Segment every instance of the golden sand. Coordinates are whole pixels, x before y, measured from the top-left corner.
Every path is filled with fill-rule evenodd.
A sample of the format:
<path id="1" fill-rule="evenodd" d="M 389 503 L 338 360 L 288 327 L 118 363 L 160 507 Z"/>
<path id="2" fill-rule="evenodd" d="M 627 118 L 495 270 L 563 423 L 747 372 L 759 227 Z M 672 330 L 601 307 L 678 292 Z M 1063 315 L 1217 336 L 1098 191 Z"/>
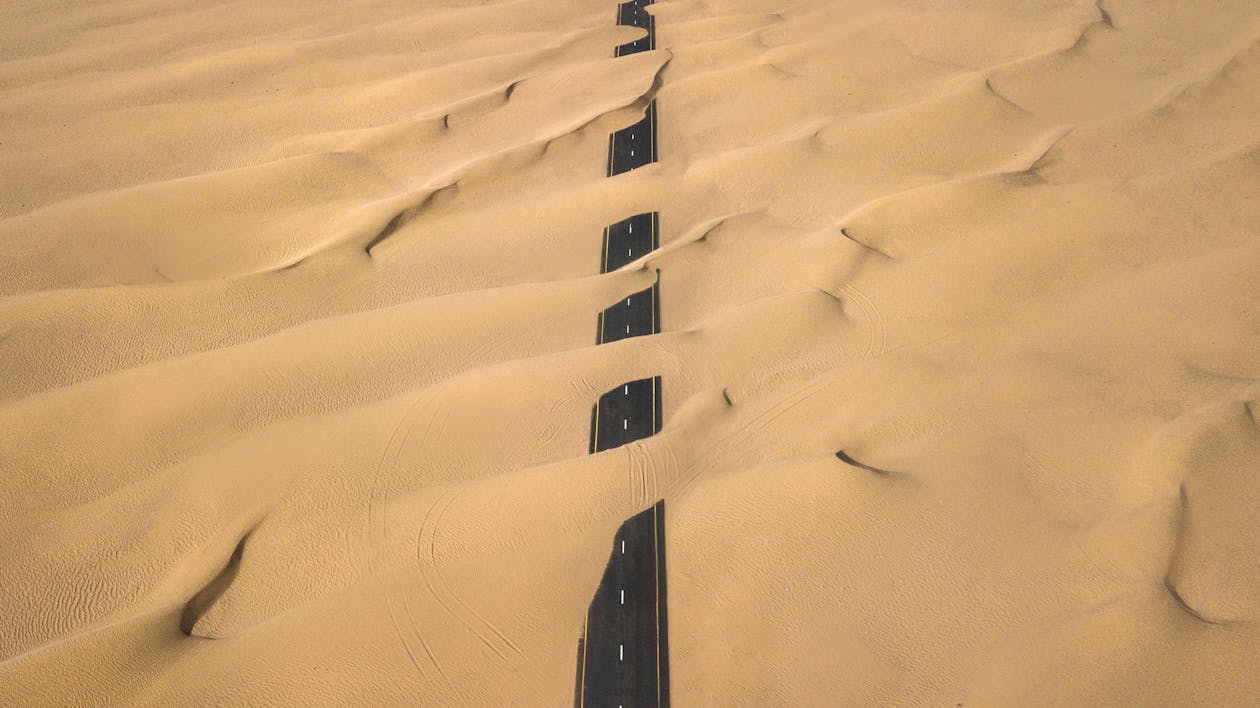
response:
<path id="1" fill-rule="evenodd" d="M 663 0 L 655 5 L 658 50 L 613 60 L 613 47 L 641 34 L 615 25 L 611 1 L 13 0 L 0 9 L 0 705 L 571 705 L 577 637 L 619 523 L 661 497 L 667 500 L 671 689 L 675 706 L 1251 705 L 1260 693 L 1260 120 L 1260 15 L 1254 2 L 983 0 Z M 590 404 L 621 381 L 662 375 L 665 425 L 657 437 L 587 456 Z M 663 334 L 594 347 L 596 313 L 651 282 L 660 268 Z M 638 264 L 597 276 L 603 226 L 649 209 L 661 212 L 661 250 Z M 660 163 L 606 179 L 607 135 L 635 121 L 649 97 L 658 101 Z M 886 475 L 842 463 L 838 450 Z"/>

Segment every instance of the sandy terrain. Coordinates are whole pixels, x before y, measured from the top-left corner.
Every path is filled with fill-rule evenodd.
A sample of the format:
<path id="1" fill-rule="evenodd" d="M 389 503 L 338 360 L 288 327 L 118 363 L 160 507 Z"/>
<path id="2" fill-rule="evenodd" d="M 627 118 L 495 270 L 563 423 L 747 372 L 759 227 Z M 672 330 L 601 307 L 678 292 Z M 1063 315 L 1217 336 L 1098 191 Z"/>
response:
<path id="1" fill-rule="evenodd" d="M 611 48 L 640 34 L 613 24 L 614 3 L 585 1 L 11 0 L 0 7 L 0 705 L 571 705 L 577 636 L 619 523 L 662 496 L 667 500 L 671 686 L 675 706 L 1249 705 L 1260 691 L 1260 88 L 1260 2 L 1155 0 L 666 0 L 656 5 L 658 50 L 614 60 Z M 654 280 L 649 268 L 597 276 L 602 226 L 652 208 L 661 213 L 662 334 L 594 347 L 595 313 Z M 595 456 L 586 455 L 592 401 L 623 381 L 658 374 L 663 377 L 665 428 L 659 436 Z M 607 137 L 657 97 L 660 164 L 605 179 Z M 842 463 L 839 450 L 885 475 Z"/>

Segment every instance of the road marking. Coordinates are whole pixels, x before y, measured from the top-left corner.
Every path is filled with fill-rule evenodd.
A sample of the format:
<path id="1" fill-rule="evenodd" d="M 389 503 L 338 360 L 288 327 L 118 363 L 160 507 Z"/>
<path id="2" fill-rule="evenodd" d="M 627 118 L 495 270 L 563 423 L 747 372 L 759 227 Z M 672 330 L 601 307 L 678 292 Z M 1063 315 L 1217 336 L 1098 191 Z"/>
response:
<path id="1" fill-rule="evenodd" d="M 630 156 L 634 156 L 634 151 L 632 148 L 630 151 Z"/>
<path id="2" fill-rule="evenodd" d="M 655 101 L 653 100 L 648 107 L 648 111 L 651 115 L 650 122 L 650 129 L 651 133 L 649 137 L 650 157 L 650 162 L 655 162 L 657 158 L 656 121 L 655 122 L 656 114 Z"/>
<path id="3" fill-rule="evenodd" d="M 659 607 L 660 596 L 659 587 L 659 550 L 657 510 L 657 506 L 653 505 L 653 530 L 654 540 L 653 567 L 655 586 L 656 650 L 657 676 L 657 687 L 658 707 L 660 703 L 660 630 Z"/>
<path id="4" fill-rule="evenodd" d="M 656 424 L 657 426 L 655 406 L 656 407 L 655 395 L 656 391 L 656 382 L 650 379 L 651 397 L 652 425 L 650 429 L 652 434 L 655 434 L 657 431 Z"/>
<path id="5" fill-rule="evenodd" d="M 649 309 L 649 313 L 652 318 L 652 329 L 651 334 L 655 334 L 658 333 L 656 329 L 656 316 L 657 306 L 655 302 L 655 296 L 657 288 L 656 283 L 649 290 L 650 300 Z M 658 275 L 658 284 L 659 282 L 659 273 Z"/>
<path id="6" fill-rule="evenodd" d="M 582 670 L 580 688 L 580 699 L 579 708 L 584 708 L 585 688 L 585 676 L 588 638 L 587 633 L 587 626 L 589 622 L 589 607 L 584 620 L 582 650 Z"/>
<path id="7" fill-rule="evenodd" d="M 610 242 L 610 237 L 609 228 L 605 227 L 604 232 L 603 255 L 603 265 L 602 272 L 607 272 L 608 268 L 608 258 Z"/>
<path id="8" fill-rule="evenodd" d="M 594 447 L 596 453 L 600 451 L 598 444 L 599 428 L 599 404 L 598 400 L 595 409 L 595 430 Z"/>
<path id="9" fill-rule="evenodd" d="M 630 326 L 628 323 L 626 326 L 626 333 L 629 334 L 630 332 Z"/>
<path id="10" fill-rule="evenodd" d="M 627 255 L 630 256 L 632 256 L 632 249 L 628 249 L 627 251 Z"/>
<path id="11" fill-rule="evenodd" d="M 624 606 L 624 589 L 623 589 L 621 590 L 620 591 L 620 604 Z"/>
<path id="12" fill-rule="evenodd" d="M 630 304 L 630 298 L 628 297 L 626 301 L 626 305 L 629 306 Z"/>
<path id="13" fill-rule="evenodd" d="M 623 539 L 621 542 L 621 553 L 624 554 L 625 552 L 625 542 Z"/>
<path id="14" fill-rule="evenodd" d="M 623 419 L 623 430 L 627 430 L 628 428 L 628 419 Z"/>
<path id="15" fill-rule="evenodd" d="M 619 661 L 624 661 L 624 646 L 623 644 L 619 644 Z"/>
<path id="16" fill-rule="evenodd" d="M 633 232 L 633 222 L 630 222 L 629 225 L 629 233 L 632 234 Z"/>

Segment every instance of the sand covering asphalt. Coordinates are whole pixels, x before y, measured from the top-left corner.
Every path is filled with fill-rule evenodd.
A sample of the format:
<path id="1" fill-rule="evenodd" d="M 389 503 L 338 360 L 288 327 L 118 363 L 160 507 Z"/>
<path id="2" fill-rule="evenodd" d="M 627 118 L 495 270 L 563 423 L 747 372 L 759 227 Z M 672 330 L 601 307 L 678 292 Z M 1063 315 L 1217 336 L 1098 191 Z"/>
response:
<path id="1" fill-rule="evenodd" d="M 0 705 L 567 705 L 573 695 L 576 640 L 618 524 L 660 497 L 667 500 L 671 689 L 676 706 L 1013 705 L 1246 705 L 1260 692 L 1260 199 L 1260 16 L 1255 3 L 1144 1 L 666 0 L 656 4 L 658 50 L 613 60 L 612 48 L 641 34 L 614 24 L 614 3 L 566 0 L 388 2 L 140 0 L 47 3 L 19 0 L 0 7 L 0 697 Z M 602 390 L 655 374 L 663 377 L 665 427 L 658 436 L 589 457 L 590 406 Z M 593 346 L 596 313 L 652 282 L 660 268 L 663 334 Z M 661 212 L 661 251 L 610 275 L 597 276 L 603 226 L 649 209 Z M 635 121 L 656 97 L 660 163 L 606 179 L 607 135 Z"/>

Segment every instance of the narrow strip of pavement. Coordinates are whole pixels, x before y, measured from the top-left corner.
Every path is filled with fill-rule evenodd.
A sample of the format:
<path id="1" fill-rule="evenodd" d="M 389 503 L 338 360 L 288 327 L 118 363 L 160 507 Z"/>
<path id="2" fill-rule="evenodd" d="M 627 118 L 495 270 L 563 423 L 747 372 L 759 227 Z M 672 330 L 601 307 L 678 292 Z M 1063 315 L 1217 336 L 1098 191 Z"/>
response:
<path id="1" fill-rule="evenodd" d="M 601 274 L 611 272 L 659 247 L 659 217 L 657 212 L 646 212 L 632 216 L 608 226 L 604 229 L 600 269 Z"/>
<path id="2" fill-rule="evenodd" d="M 615 50 L 614 56 L 618 57 L 626 55 L 655 49 L 655 18 L 645 10 L 646 5 L 651 4 L 651 0 L 629 0 L 631 1 L 619 4 L 617 10 L 617 25 L 640 27 L 647 31 L 647 35 L 641 39 L 618 46 Z"/>
<path id="3" fill-rule="evenodd" d="M 622 524 L 615 536 L 608 564 L 587 614 L 582 637 L 578 644 L 578 676 L 576 685 L 575 704 L 578 708 L 614 706 L 665 707 L 669 705 L 667 608 L 665 578 L 664 501 L 658 501 L 654 506 L 637 514 Z"/>
<path id="4" fill-rule="evenodd" d="M 661 376 L 626 382 L 603 394 L 593 408 L 589 452 L 593 454 L 618 447 L 655 434 L 661 429 Z"/>
<path id="5" fill-rule="evenodd" d="M 624 521 L 614 538 L 613 551 L 586 616 L 578 646 L 575 706 L 581 708 L 669 707 L 669 679 L 664 519 L 664 500 Z M 662 425 L 661 376 L 625 382 L 600 396 L 593 407 L 589 451 L 594 455 L 658 433 Z M 624 297 L 598 313 L 596 344 L 660 332 L 660 271 L 653 286 Z M 604 229 L 600 273 L 611 272 L 659 247 L 659 220 L 656 211 L 631 216 Z M 642 120 L 609 136 L 607 172 L 610 177 L 656 161 L 656 105 L 654 99 L 647 106 Z M 631 0 L 618 5 L 617 23 L 647 29 L 647 37 L 616 47 L 615 56 L 655 49 L 654 18 L 643 9 L 653 0 Z"/>
<path id="6" fill-rule="evenodd" d="M 603 344 L 631 337 L 655 334 L 659 332 L 659 274 L 658 281 L 650 287 L 621 299 L 600 313 L 597 319 L 597 344 Z"/>
<path id="7" fill-rule="evenodd" d="M 618 175 L 656 161 L 656 101 L 652 100 L 647 107 L 643 118 L 631 126 L 617 131 L 610 135 L 609 142 L 608 176 Z"/>

